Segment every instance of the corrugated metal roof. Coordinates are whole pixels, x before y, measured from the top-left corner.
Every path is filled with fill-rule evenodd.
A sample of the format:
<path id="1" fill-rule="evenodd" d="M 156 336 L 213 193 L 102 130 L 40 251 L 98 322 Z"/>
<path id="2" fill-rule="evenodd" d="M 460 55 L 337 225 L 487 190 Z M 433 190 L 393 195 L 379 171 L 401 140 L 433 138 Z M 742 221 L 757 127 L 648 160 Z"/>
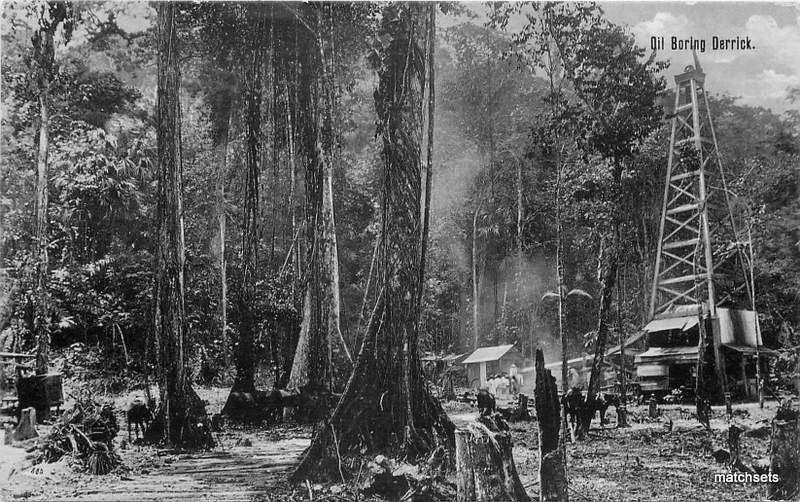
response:
<path id="1" fill-rule="evenodd" d="M 697 316 L 692 317 L 678 317 L 662 319 L 655 319 L 651 321 L 644 327 L 644 331 L 651 333 L 653 332 L 683 329 L 688 323 L 690 327 L 697 323 Z M 689 324 L 693 322 L 695 324 Z"/>
<path id="2" fill-rule="evenodd" d="M 475 363 L 498 360 L 510 350 L 513 348 L 513 344 L 508 345 L 504 345 L 479 348 L 462 361 L 462 364 Z"/>
<path id="3" fill-rule="evenodd" d="M 646 333 L 645 331 L 641 331 L 631 336 L 625 341 L 626 349 L 628 351 L 629 347 L 639 341 Z M 620 345 L 616 345 L 606 350 L 605 355 L 608 356 L 620 352 Z M 632 354 L 637 351 L 630 348 Z"/>
<path id="4" fill-rule="evenodd" d="M 656 360 L 692 361 L 697 359 L 698 355 L 698 346 L 680 346 L 678 347 L 652 347 L 645 352 L 638 355 L 635 359 L 635 363 L 652 362 Z"/>

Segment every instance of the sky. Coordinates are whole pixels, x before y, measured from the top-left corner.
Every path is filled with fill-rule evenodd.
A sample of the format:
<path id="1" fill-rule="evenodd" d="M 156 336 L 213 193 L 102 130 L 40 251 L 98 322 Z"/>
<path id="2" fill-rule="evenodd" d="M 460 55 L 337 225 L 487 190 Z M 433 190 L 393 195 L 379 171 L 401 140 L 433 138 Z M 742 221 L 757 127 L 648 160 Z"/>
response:
<path id="1" fill-rule="evenodd" d="M 728 2 L 603 1 L 599 2 L 610 21 L 628 26 L 640 45 L 649 49 L 653 37 L 664 39 L 664 47 L 657 50 L 659 58 L 670 60 L 671 65 L 665 73 L 671 86 L 674 81 L 670 78 L 692 62 L 691 49 L 687 47 L 671 50 L 672 37 L 697 43 L 704 42 L 706 47 L 698 47 L 698 56 L 706 74 L 706 89 L 712 93 L 722 93 L 741 98 L 739 103 L 766 107 L 779 113 L 791 108 L 800 108 L 800 103 L 791 104 L 786 99 L 787 88 L 800 87 L 800 1 L 790 2 Z M 153 8 L 143 1 L 106 3 L 119 9 L 117 20 L 123 29 L 133 31 L 147 27 L 153 20 Z M 715 49 L 712 45 L 714 36 L 723 39 L 750 40 L 750 49 L 733 50 Z M 485 21 L 485 4 L 478 2 L 462 2 L 480 16 L 471 22 L 481 23 Z M 439 24 L 443 27 L 466 21 L 464 17 L 439 16 Z M 521 17 L 508 23 L 511 30 L 522 25 L 525 20 Z"/>
<path id="2" fill-rule="evenodd" d="M 778 112 L 786 110 L 791 106 L 800 107 L 800 102 L 792 105 L 785 100 L 787 87 L 800 87 L 800 3 L 735 2 L 680 3 L 676 2 L 603 2 L 602 6 L 610 20 L 630 27 L 640 45 L 650 48 L 651 37 L 665 37 L 665 50 L 658 50 L 659 56 L 670 60 L 672 64 L 666 73 L 674 74 L 691 62 L 691 49 L 671 50 L 671 37 L 684 40 L 693 38 L 696 46 L 699 40 L 705 40 L 705 52 L 698 51 L 698 57 L 707 76 L 706 87 L 709 92 L 721 92 L 740 97 L 743 104 L 764 106 Z M 712 43 L 715 36 L 722 39 L 750 38 L 751 49 L 733 50 L 714 49 Z"/>
<path id="3" fill-rule="evenodd" d="M 712 94 L 721 93 L 739 97 L 742 104 L 762 106 L 779 113 L 791 108 L 800 108 L 800 103 L 790 104 L 786 99 L 787 88 L 800 86 L 800 2 L 669 2 L 612 1 L 599 3 L 611 21 L 628 27 L 634 35 L 639 45 L 651 49 L 651 37 L 664 38 L 664 49 L 657 48 L 657 56 L 672 63 L 665 73 L 671 86 L 674 82 L 671 77 L 693 62 L 691 47 L 671 49 L 672 36 L 679 40 L 687 40 L 697 48 L 698 57 L 706 75 L 706 89 Z M 750 49 L 715 49 L 712 45 L 714 36 L 722 40 L 731 39 L 750 40 Z M 464 2 L 468 7 L 481 14 L 482 4 L 475 2 Z M 525 19 L 519 18 L 509 22 L 510 29 L 521 26 Z M 445 26 L 458 23 L 454 18 L 441 20 Z M 482 22 L 483 14 L 474 22 Z"/>

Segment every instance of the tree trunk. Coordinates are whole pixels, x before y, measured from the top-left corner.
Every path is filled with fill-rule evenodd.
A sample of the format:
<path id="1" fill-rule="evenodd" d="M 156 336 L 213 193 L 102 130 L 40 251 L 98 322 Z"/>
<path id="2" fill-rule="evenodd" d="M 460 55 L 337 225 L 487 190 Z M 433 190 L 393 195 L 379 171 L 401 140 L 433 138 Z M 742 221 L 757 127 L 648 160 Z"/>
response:
<path id="1" fill-rule="evenodd" d="M 4 330 L 14 314 L 19 283 L 17 279 L 12 277 L 4 270 L 0 270 L 0 333 Z M 6 344 L 0 339 L 0 350 L 15 352 L 12 344 Z M 0 241 L 0 254 L 3 250 L 2 246 L 4 243 Z M 0 228 L 0 232 L 4 231 Z"/>
<path id="2" fill-rule="evenodd" d="M 306 292 L 304 299 L 300 336 L 296 350 L 288 385 L 288 390 L 305 394 L 300 403 L 318 403 L 311 408 L 299 410 L 302 416 L 309 419 L 322 417 L 327 413 L 327 406 L 319 407 L 318 395 L 330 395 L 332 391 L 334 337 L 340 342 L 347 361 L 352 359 L 340 327 L 339 277 L 333 194 L 333 166 L 323 144 L 323 134 L 332 135 L 329 116 L 323 124 L 323 112 L 330 114 L 331 98 L 323 106 L 324 86 L 329 84 L 325 68 L 324 42 L 320 34 L 322 25 L 320 8 L 316 8 L 317 38 L 306 37 L 299 86 L 300 123 L 303 128 L 302 150 L 306 158 L 306 237 L 308 246 Z"/>
<path id="3" fill-rule="evenodd" d="M 523 184 L 522 159 L 516 159 L 517 208 L 516 241 L 516 248 L 517 260 L 515 274 L 515 290 L 516 304 L 518 309 L 522 308 L 523 290 L 522 280 L 524 263 L 525 262 L 522 236 L 523 228 L 523 216 L 524 212 L 523 205 Z M 518 338 L 521 343 L 521 351 L 524 357 L 525 353 L 524 320 L 521 320 L 519 327 L 519 334 Z"/>
<path id="4" fill-rule="evenodd" d="M 296 243 L 297 229 L 296 204 L 295 190 L 296 188 L 296 166 L 294 140 L 295 135 L 293 123 L 294 123 L 294 113 L 290 106 L 290 97 L 288 83 L 285 94 L 286 108 L 286 115 L 288 158 L 290 173 L 289 202 L 291 233 L 293 240 L 290 251 L 291 255 L 292 278 L 291 289 L 292 298 L 294 301 L 299 273 L 300 254 L 299 251 L 299 242 Z"/>
<path id="5" fill-rule="evenodd" d="M 523 244 L 522 240 L 523 224 L 523 184 L 522 163 L 521 159 L 517 159 L 516 166 L 517 211 L 516 232 L 516 240 L 518 259 L 519 260 L 517 273 L 518 275 L 517 285 L 521 284 L 521 276 L 523 253 Z"/>
<path id="6" fill-rule="evenodd" d="M 626 401 L 627 401 L 626 382 L 625 339 L 625 337 L 622 320 L 622 310 L 624 285 L 618 277 L 617 300 L 617 324 L 619 335 L 620 356 L 619 385 L 619 402 L 616 407 L 617 417 L 617 428 L 623 428 L 628 427 Z"/>
<path id="7" fill-rule="evenodd" d="M 151 439 L 159 439 L 174 447 L 205 447 L 213 445 L 204 405 L 192 388 L 186 369 L 184 291 L 184 244 L 182 194 L 182 162 L 179 94 L 180 84 L 179 55 L 176 20 L 177 4 L 162 3 L 157 6 L 157 37 L 158 71 L 156 120 L 158 164 L 156 270 L 154 321 L 158 340 L 158 362 L 161 397 L 160 407 L 146 434 Z"/>
<path id="8" fill-rule="evenodd" d="M 608 256 L 608 262 L 602 276 L 601 283 L 600 305 L 598 312 L 597 333 L 594 356 L 584 410 L 580 417 L 578 437 L 582 437 L 588 430 L 594 413 L 590 410 L 595 410 L 594 403 L 602 385 L 602 368 L 608 335 L 609 322 L 608 315 L 610 311 L 617 272 L 619 248 L 619 218 L 615 215 L 613 225 L 612 242 L 606 256 Z"/>
<path id="9" fill-rule="evenodd" d="M 43 374 L 47 372 L 49 361 L 50 335 L 49 326 L 49 299 L 47 289 L 48 265 L 49 261 L 48 252 L 48 178 L 49 118 L 49 89 L 54 57 L 54 32 L 59 21 L 55 19 L 44 23 L 34 40 L 34 50 L 37 58 L 38 72 L 39 112 L 40 118 L 37 160 L 36 195 L 36 297 L 34 324 L 36 347 L 35 369 L 37 374 Z"/>
<path id="10" fill-rule="evenodd" d="M 226 244 L 226 227 L 227 219 L 225 205 L 225 187 L 230 155 L 229 138 L 233 113 L 232 90 L 216 110 L 213 144 L 215 161 L 217 168 L 215 180 L 213 219 L 215 226 L 211 243 L 211 252 L 214 263 L 214 271 L 216 275 L 216 289 L 217 299 L 215 325 L 215 329 L 222 348 L 222 363 L 226 368 L 229 363 L 230 342 L 227 329 L 227 297 Z"/>
<path id="11" fill-rule="evenodd" d="M 565 447 L 566 435 L 558 433 L 561 426 L 561 411 L 555 379 L 545 367 L 542 350 L 537 348 L 535 363 L 535 381 L 534 398 L 539 424 L 540 467 L 539 471 L 540 491 L 540 501 L 568 501 Z"/>
<path id="12" fill-rule="evenodd" d="M 744 466 L 741 460 L 741 455 L 740 448 L 741 442 L 740 440 L 743 429 L 734 424 L 730 424 L 728 430 L 728 438 L 727 436 L 728 449 L 730 453 L 728 464 L 732 469 L 742 469 Z"/>
<path id="13" fill-rule="evenodd" d="M 470 442 L 472 438 L 471 434 L 465 430 L 455 430 L 455 461 L 457 496 L 457 502 L 472 502 L 475 498 L 475 484 L 473 450 Z"/>
<path id="14" fill-rule="evenodd" d="M 251 49 L 251 61 L 245 77 L 244 92 L 246 137 L 245 175 L 243 201 L 241 279 L 240 289 L 237 300 L 239 312 L 239 332 L 234 353 L 236 369 L 236 376 L 222 413 L 234 417 L 249 419 L 258 419 L 264 411 L 259 409 L 254 398 L 256 361 L 255 340 L 257 321 L 253 307 L 256 298 L 255 287 L 255 269 L 257 262 L 259 227 L 259 161 L 261 157 L 261 119 L 263 59 L 261 47 L 256 44 Z M 263 24 L 259 22 L 252 35 L 258 41 L 263 33 Z"/>
<path id="15" fill-rule="evenodd" d="M 482 201 L 475 210 L 473 220 L 472 245 L 472 272 L 473 314 L 473 349 L 477 350 L 480 342 L 479 329 L 479 304 L 480 300 L 479 295 L 478 274 L 477 269 L 478 265 L 477 238 L 477 221 L 482 205 Z"/>
<path id="16" fill-rule="evenodd" d="M 421 170 L 420 156 L 422 75 L 424 71 L 419 42 L 426 27 L 427 5 L 398 3 L 385 5 L 379 32 L 389 43 L 380 51 L 379 85 L 375 95 L 380 135 L 382 139 L 381 246 L 380 292 L 351 375 L 344 392 L 326 427 L 318 432 L 293 475 L 294 479 L 304 479 L 314 469 L 329 470 L 338 452 L 345 455 L 363 446 L 368 449 L 402 453 L 410 457 L 426 454 L 443 443 L 453 450 L 453 426 L 440 404 L 430 393 L 421 374 L 417 332 L 420 282 Z"/>
<path id="17" fill-rule="evenodd" d="M 513 458 L 510 432 L 493 430 L 480 422 L 469 424 L 468 429 L 456 431 L 456 470 L 457 500 L 467 502 L 526 502 L 530 501 L 519 479 Z"/>
<path id="18" fill-rule="evenodd" d="M 558 295 L 558 303 L 557 308 L 559 336 L 561 345 L 561 393 L 566 394 L 569 385 L 568 378 L 568 364 L 567 335 L 564 324 L 564 299 L 565 289 L 564 285 L 563 246 L 562 238 L 563 230 L 562 226 L 560 190 L 561 184 L 561 170 L 560 155 L 557 155 L 556 162 L 557 175 L 556 194 L 556 284 Z M 566 410 L 564 408 L 561 412 L 561 426 L 562 442 L 565 442 L 568 429 Z"/>
<path id="19" fill-rule="evenodd" d="M 777 476 L 774 480 L 770 480 L 767 492 L 768 498 L 772 500 L 798 500 L 800 496 L 800 421 L 797 411 L 780 409 L 772 423 L 770 455 L 770 466 L 769 471 L 770 477 Z"/>
<path id="20" fill-rule="evenodd" d="M 434 53 L 436 37 L 435 26 L 436 3 L 429 4 L 427 43 L 427 85 L 428 89 L 427 118 L 427 144 L 425 174 L 423 215 L 420 249 L 420 274 L 419 313 L 422 317 L 422 302 L 424 294 L 425 278 L 430 221 L 430 207 L 431 201 L 434 137 L 435 109 L 435 76 Z"/>
<path id="21" fill-rule="evenodd" d="M 324 129 L 321 124 L 318 128 L 322 133 L 318 138 L 323 143 L 320 157 L 322 161 L 322 241 L 324 245 L 323 275 L 327 278 L 327 287 L 323 301 L 330 347 L 335 347 L 333 339 L 337 337 L 347 361 L 352 365 L 353 359 L 350 349 L 341 331 L 340 314 L 341 307 L 339 281 L 338 247 L 336 233 L 333 188 L 333 167 L 334 145 L 333 116 L 337 92 L 335 84 L 335 64 L 333 60 L 334 49 L 333 20 L 329 17 L 328 36 L 325 40 L 322 36 L 322 9 L 317 9 L 317 23 L 319 27 L 316 40 L 321 63 L 322 79 L 320 91 L 325 97 L 325 116 Z M 325 49 L 329 44 L 331 49 Z M 326 57 L 326 51 L 331 54 Z M 324 93 L 326 85 L 328 89 Z"/>

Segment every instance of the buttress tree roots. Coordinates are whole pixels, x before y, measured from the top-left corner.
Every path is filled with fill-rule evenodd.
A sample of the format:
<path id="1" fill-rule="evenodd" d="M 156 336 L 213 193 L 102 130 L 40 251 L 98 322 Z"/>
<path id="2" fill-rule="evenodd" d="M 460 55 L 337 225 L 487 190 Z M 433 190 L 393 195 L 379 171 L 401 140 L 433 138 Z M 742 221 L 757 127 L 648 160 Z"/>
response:
<path id="1" fill-rule="evenodd" d="M 379 133 L 382 139 L 381 206 L 381 258 L 377 300 L 363 338 L 361 347 L 343 395 L 329 419 L 317 433 L 293 475 L 294 480 L 306 479 L 315 471 L 336 472 L 337 459 L 364 448 L 368 451 L 380 451 L 416 459 L 444 444 L 451 453 L 454 449 L 454 427 L 438 401 L 430 392 L 422 375 L 418 352 L 418 330 L 422 273 L 421 243 L 427 238 L 422 233 L 421 200 L 421 149 L 422 99 L 425 80 L 425 51 L 421 43 L 430 25 L 432 6 L 410 3 L 393 3 L 385 6 L 380 27 L 381 35 L 390 41 L 372 61 L 378 69 L 379 83 L 375 96 Z"/>
<path id="2" fill-rule="evenodd" d="M 404 345 L 385 340 L 394 334 L 389 328 L 390 307 L 384 291 L 380 295 L 354 368 L 343 395 L 325 426 L 318 431 L 293 475 L 294 480 L 306 479 L 314 470 L 326 473 L 337 473 L 337 459 L 363 447 L 370 451 L 391 451 L 407 458 L 417 458 L 443 445 L 450 451 L 454 451 L 454 426 L 439 403 L 424 384 L 419 368 L 418 354 L 403 349 Z M 404 378 L 404 368 L 415 367 L 410 378 Z"/>

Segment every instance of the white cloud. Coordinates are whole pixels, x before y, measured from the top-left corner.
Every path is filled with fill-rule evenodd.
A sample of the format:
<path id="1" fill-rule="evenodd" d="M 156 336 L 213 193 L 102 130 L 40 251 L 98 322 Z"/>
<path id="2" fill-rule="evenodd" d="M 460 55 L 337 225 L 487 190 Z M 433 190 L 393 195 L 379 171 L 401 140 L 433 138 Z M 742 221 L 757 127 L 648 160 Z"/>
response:
<path id="1" fill-rule="evenodd" d="M 632 31 L 638 44 L 649 48 L 649 39 L 653 36 L 669 36 L 673 34 L 680 35 L 685 34 L 690 22 L 687 17 L 683 15 L 675 15 L 669 12 L 658 12 L 651 20 L 641 21 L 632 27 Z"/>
<path id="2" fill-rule="evenodd" d="M 758 84 L 762 87 L 762 95 L 774 98 L 779 98 L 785 96 L 785 92 L 787 88 L 800 85 L 800 78 L 797 74 L 789 75 L 779 73 L 771 69 L 767 69 L 760 73 L 757 77 Z"/>
<path id="3" fill-rule="evenodd" d="M 793 68 L 795 72 L 800 73 L 800 16 L 797 16 L 796 24 L 779 27 L 777 22 L 772 16 L 752 15 L 746 23 L 747 34 L 752 38 L 756 51 L 770 51 L 782 63 Z"/>
<path id="4" fill-rule="evenodd" d="M 734 79 L 728 79 L 725 90 L 729 94 L 740 97 L 739 103 L 749 105 L 764 106 L 777 111 L 785 110 L 788 106 L 785 99 L 787 88 L 800 85 L 800 76 L 781 73 L 768 69 L 753 75 L 744 76 Z"/>
<path id="5" fill-rule="evenodd" d="M 683 15 L 677 16 L 669 12 L 657 12 L 652 20 L 644 21 L 636 24 L 633 29 L 636 31 L 641 31 L 649 35 L 658 35 L 666 33 L 672 33 L 681 31 L 688 26 L 689 22 L 687 17 Z"/>

